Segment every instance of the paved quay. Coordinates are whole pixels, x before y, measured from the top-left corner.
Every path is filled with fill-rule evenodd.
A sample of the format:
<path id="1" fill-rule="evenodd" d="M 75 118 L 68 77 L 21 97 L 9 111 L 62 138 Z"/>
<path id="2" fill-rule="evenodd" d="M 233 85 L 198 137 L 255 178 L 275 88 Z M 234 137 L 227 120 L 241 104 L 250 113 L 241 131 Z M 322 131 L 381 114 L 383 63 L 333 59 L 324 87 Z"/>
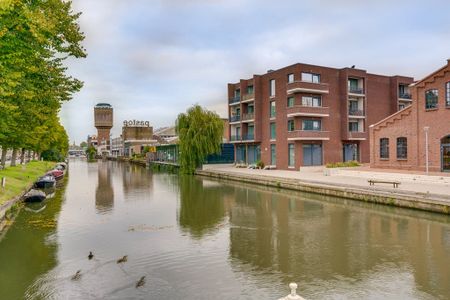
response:
<path id="1" fill-rule="evenodd" d="M 294 189 L 304 191 L 349 198 L 353 199 L 399 206 L 444 213 L 448 214 L 450 209 L 450 174 L 442 173 L 436 173 L 428 175 L 418 172 L 388 172 L 378 169 L 373 170 L 365 166 L 353 168 L 347 168 L 327 169 L 329 175 L 325 175 L 323 167 L 302 168 L 301 171 L 279 170 L 265 170 L 237 168 L 232 165 L 205 165 L 202 171 L 198 171 L 199 175 L 209 176 L 233 180 L 237 180 Z M 385 184 L 377 183 L 371 187 L 368 182 L 369 179 L 373 179 L 399 181 L 401 183 L 398 188 L 394 188 L 392 184 Z"/>

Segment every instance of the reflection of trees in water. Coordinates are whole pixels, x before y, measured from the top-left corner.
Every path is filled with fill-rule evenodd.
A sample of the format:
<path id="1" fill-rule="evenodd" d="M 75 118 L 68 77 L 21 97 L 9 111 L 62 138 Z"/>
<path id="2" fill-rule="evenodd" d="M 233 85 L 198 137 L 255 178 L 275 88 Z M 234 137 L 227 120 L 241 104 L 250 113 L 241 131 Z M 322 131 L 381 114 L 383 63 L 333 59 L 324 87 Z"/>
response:
<path id="1" fill-rule="evenodd" d="M 142 166 L 134 164 L 125 164 L 124 162 L 122 172 L 123 185 L 124 193 L 127 194 L 131 192 L 135 192 L 144 190 L 148 190 L 152 188 L 153 181 L 152 178 L 152 172 L 148 169 Z"/>
<path id="2" fill-rule="evenodd" d="M 410 266 L 418 288 L 430 293 L 434 291 L 443 295 L 450 295 L 450 232 L 450 226 L 432 221 L 424 221 L 421 217 L 422 213 L 398 209 L 387 211 L 383 206 L 348 206 L 320 201 L 315 201 L 319 196 L 308 196 L 311 200 L 300 201 L 301 194 L 292 195 L 281 193 L 241 188 L 235 188 L 235 204 L 230 213 L 230 256 L 238 260 L 232 260 L 234 267 L 248 271 L 248 267 L 243 267 L 242 263 L 251 265 L 258 270 L 266 269 L 270 272 L 278 271 L 285 275 L 284 282 L 306 277 L 327 280 L 335 280 L 335 276 L 343 276 L 347 278 L 363 279 L 372 272 L 397 272 L 397 266 Z M 390 276 L 396 273 L 386 274 Z"/>
<path id="3" fill-rule="evenodd" d="M 66 183 L 56 191 L 55 197 L 46 202 L 46 208 L 38 213 L 22 209 L 11 228 L 6 233 L 4 237 L 0 242 L 0 299 L 23 299 L 26 290 L 35 280 L 55 267 L 57 263 L 56 258 L 57 247 L 56 236 L 57 215 L 61 209 L 62 199 Z M 52 240 L 50 237 L 56 237 Z"/>
<path id="4" fill-rule="evenodd" d="M 200 179 L 193 176 L 184 175 L 180 175 L 179 181 L 180 195 L 180 207 L 178 215 L 178 220 L 181 227 L 195 237 L 200 238 L 204 235 L 214 231 L 223 219 L 225 212 L 224 200 L 226 193 L 226 189 L 222 185 L 212 186 L 204 186 L 203 181 Z"/>
<path id="5" fill-rule="evenodd" d="M 110 212 L 114 205 L 114 192 L 111 180 L 112 176 L 111 171 L 112 166 L 110 162 L 104 161 L 98 161 L 98 184 L 96 190 L 96 198 L 95 200 L 96 210 L 101 213 Z"/>

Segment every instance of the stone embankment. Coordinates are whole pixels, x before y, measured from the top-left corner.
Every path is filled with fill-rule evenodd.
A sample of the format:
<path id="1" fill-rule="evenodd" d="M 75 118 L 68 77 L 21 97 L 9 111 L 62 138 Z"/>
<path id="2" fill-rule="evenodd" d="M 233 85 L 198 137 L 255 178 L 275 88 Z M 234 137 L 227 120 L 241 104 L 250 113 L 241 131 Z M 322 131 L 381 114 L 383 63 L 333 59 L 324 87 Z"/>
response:
<path id="1" fill-rule="evenodd" d="M 215 178 L 242 182 L 300 191 L 361 201 L 414 209 L 439 213 L 450 214 L 450 195 L 418 192 L 398 189 L 375 188 L 371 188 L 359 185 L 327 182 L 322 180 L 313 180 L 275 176 L 229 171 L 217 169 L 198 170 L 196 175 L 206 176 Z"/>

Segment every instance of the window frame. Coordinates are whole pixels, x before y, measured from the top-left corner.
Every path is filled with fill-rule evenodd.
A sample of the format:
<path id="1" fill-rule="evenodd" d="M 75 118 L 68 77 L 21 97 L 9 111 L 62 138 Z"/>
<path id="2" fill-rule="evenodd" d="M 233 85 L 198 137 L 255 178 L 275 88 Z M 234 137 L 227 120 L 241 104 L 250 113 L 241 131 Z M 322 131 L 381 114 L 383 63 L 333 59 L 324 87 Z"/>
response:
<path id="1" fill-rule="evenodd" d="M 275 79 L 270 79 L 269 82 L 269 95 L 270 97 L 274 97 L 275 96 L 276 84 Z"/>
<path id="2" fill-rule="evenodd" d="M 288 119 L 287 126 L 288 132 L 296 131 L 295 130 L 295 123 L 294 119 Z"/>
<path id="3" fill-rule="evenodd" d="M 446 103 L 446 107 L 450 107 L 450 81 L 448 82 L 446 82 L 445 86 L 446 100 L 445 105 Z"/>
<path id="4" fill-rule="evenodd" d="M 380 159 L 389 159 L 389 138 L 381 138 L 379 139 L 380 145 L 380 149 L 379 156 L 380 154 Z M 383 143 L 384 142 L 386 143 Z"/>
<path id="5" fill-rule="evenodd" d="M 309 107 L 322 107 L 322 97 L 318 95 L 313 95 L 311 96 L 302 96 L 302 106 Z M 308 105 L 308 99 L 310 99 L 310 104 L 312 105 Z M 319 105 L 314 105 L 315 103 L 315 102 Z M 307 105 L 304 104 L 306 103 Z"/>
<path id="6" fill-rule="evenodd" d="M 295 79 L 294 73 L 291 73 L 287 75 L 287 81 L 288 83 L 292 83 L 296 80 Z"/>
<path id="7" fill-rule="evenodd" d="M 302 121 L 302 130 L 305 131 L 320 131 L 322 130 L 322 126 L 321 120 L 311 119 L 305 119 L 303 120 Z M 311 123 L 312 125 L 311 129 L 307 129 L 311 127 L 305 125 L 308 123 Z M 315 123 L 319 124 L 318 125 L 318 127 L 314 126 Z"/>
<path id="8" fill-rule="evenodd" d="M 276 116 L 276 102 L 274 101 L 270 101 L 269 104 L 269 117 L 271 118 L 275 118 Z"/>
<path id="9" fill-rule="evenodd" d="M 438 89 L 430 89 L 425 91 L 425 109 L 428 110 L 436 109 L 438 108 L 439 98 L 439 93 Z M 429 99 L 429 95 L 433 95 L 434 97 L 433 99 Z M 429 101 L 434 100 L 433 102 L 429 102 Z"/>
<path id="10" fill-rule="evenodd" d="M 396 140 L 397 160 L 406 160 L 408 155 L 407 146 L 407 138 L 405 137 L 398 137 Z M 404 143 L 402 142 L 403 140 L 404 142 Z"/>
<path id="11" fill-rule="evenodd" d="M 254 86 L 252 85 L 248 85 L 246 91 L 247 89 L 247 94 L 253 94 L 254 92 Z"/>
<path id="12" fill-rule="evenodd" d="M 288 167 L 295 167 L 295 144 L 293 143 L 288 143 Z"/>
<path id="13" fill-rule="evenodd" d="M 269 126 L 270 132 L 270 140 L 276 140 L 276 124 L 275 122 L 271 122 Z"/>
<path id="14" fill-rule="evenodd" d="M 301 80 L 302 82 L 319 83 L 321 82 L 321 75 L 316 73 L 308 72 L 301 72 Z M 310 76 L 310 80 L 309 78 Z"/>
<path id="15" fill-rule="evenodd" d="M 293 96 L 288 96 L 287 99 L 287 107 L 294 107 L 295 105 L 295 97 Z M 290 105 L 290 100 L 292 100 L 292 105 Z"/>
<path id="16" fill-rule="evenodd" d="M 276 144 L 270 144 L 271 156 L 270 161 L 271 165 L 275 166 L 276 164 Z"/>

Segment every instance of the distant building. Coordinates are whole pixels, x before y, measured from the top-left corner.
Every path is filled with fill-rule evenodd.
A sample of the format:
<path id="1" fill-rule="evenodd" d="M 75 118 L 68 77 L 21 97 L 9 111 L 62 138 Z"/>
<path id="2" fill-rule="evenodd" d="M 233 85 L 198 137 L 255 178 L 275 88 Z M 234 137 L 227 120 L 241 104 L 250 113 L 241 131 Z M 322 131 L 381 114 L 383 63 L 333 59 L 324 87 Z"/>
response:
<path id="1" fill-rule="evenodd" d="M 446 65 L 423 79 L 409 86 L 412 97 L 412 105 L 370 126 L 371 152 L 371 167 L 402 169 L 426 170 L 428 153 L 428 163 L 429 171 L 439 171 L 450 172 L 450 58 Z"/>
<path id="2" fill-rule="evenodd" d="M 111 148 L 111 155 L 116 157 L 125 155 L 124 154 L 124 151 L 123 140 L 121 136 L 112 139 Z"/>
<path id="3" fill-rule="evenodd" d="M 131 121 L 124 121 L 122 129 L 123 151 L 123 156 L 133 156 L 133 154 L 142 154 L 145 146 L 151 146 L 155 144 L 157 140 L 153 138 L 153 128 L 150 126 L 148 121 L 139 121 L 133 120 Z"/>
<path id="4" fill-rule="evenodd" d="M 175 126 L 170 126 L 172 127 L 163 127 L 155 130 L 154 133 L 155 139 L 157 139 L 159 144 L 173 144 L 178 142 L 178 136 L 176 133 Z"/>
<path id="5" fill-rule="evenodd" d="M 88 135 L 87 140 L 87 144 L 89 148 L 91 146 L 97 149 L 98 143 L 97 136 L 95 135 Z"/>
<path id="6" fill-rule="evenodd" d="M 97 152 L 102 153 L 110 150 L 110 132 L 113 125 L 113 109 L 111 105 L 107 103 L 98 103 L 94 108 L 94 122 L 97 129 L 97 145 L 103 148 Z"/>

